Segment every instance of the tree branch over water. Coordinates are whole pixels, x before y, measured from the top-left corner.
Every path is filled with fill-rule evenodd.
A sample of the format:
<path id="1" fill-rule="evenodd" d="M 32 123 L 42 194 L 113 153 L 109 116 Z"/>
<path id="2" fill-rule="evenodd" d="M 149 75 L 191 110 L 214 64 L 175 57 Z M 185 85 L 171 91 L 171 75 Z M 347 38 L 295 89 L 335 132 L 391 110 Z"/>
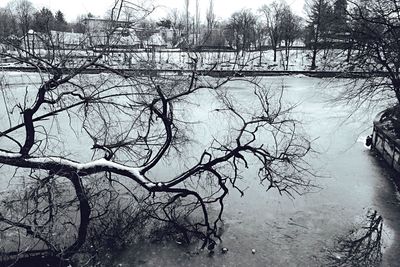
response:
<path id="1" fill-rule="evenodd" d="M 212 250 L 221 233 L 218 229 L 222 221 L 226 198 L 231 190 L 245 191 L 240 187 L 248 179 L 243 173 L 248 169 L 255 169 L 261 184 L 265 184 L 266 190 L 275 189 L 290 196 L 303 192 L 311 186 L 310 179 L 313 175 L 304 159 L 310 151 L 310 142 L 301 134 L 299 122 L 291 118 L 292 109 L 283 102 L 283 91 L 264 87 L 261 81 L 253 78 L 237 77 L 214 78 L 199 75 L 197 68 L 197 54 L 188 52 L 192 61 L 191 74 L 174 76 L 150 71 L 145 75 L 136 75 L 129 71 L 122 73 L 103 59 L 112 55 L 111 47 L 117 45 L 117 21 L 110 20 L 111 25 L 101 50 L 95 53 L 93 58 L 72 70 L 46 61 L 47 67 L 34 74 L 24 74 L 27 78 L 40 82 L 39 87 L 29 83 L 25 88 L 13 88 L 1 85 L 10 125 L 2 124 L 0 131 L 0 160 L 3 184 L 12 180 L 14 184 L 1 202 L 0 232 L 8 236 L 4 249 L 15 249 L 21 253 L 28 248 L 16 244 L 13 235 L 27 242 L 36 242 L 34 248 L 43 247 L 53 255 L 68 259 L 79 253 L 99 253 L 101 240 L 107 236 L 128 235 L 137 228 L 147 229 L 156 221 L 175 231 L 187 242 L 196 239 L 201 241 L 201 246 Z M 197 142 L 201 137 L 192 119 L 200 114 L 191 114 L 195 105 L 204 106 L 204 113 L 216 114 L 222 127 L 217 126 L 219 133 L 211 138 L 200 150 Z M 243 103 L 228 89 L 235 84 L 249 88 L 251 103 Z M 34 65 L 44 61 L 32 50 L 20 60 Z M 113 224 L 114 207 L 128 213 L 120 222 Z M 111 12 L 112 19 L 121 14 L 116 6 Z M 205 101 L 212 101 L 218 108 L 207 110 L 211 105 Z M 84 74 L 95 67 L 99 74 Z M 77 48 L 70 51 L 70 55 L 83 52 Z M 232 69 L 240 74 L 240 68 L 235 64 Z M 23 54 L 25 48 L 15 47 Z M 212 68 L 221 63 L 216 61 Z M 184 164 L 178 164 L 181 158 Z"/>

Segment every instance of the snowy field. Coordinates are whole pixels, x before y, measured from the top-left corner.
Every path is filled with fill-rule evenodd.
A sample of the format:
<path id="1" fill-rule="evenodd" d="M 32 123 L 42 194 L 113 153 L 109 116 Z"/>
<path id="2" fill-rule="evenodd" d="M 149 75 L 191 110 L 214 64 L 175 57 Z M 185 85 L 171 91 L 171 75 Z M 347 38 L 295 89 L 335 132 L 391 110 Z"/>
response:
<path id="1" fill-rule="evenodd" d="M 177 50 L 172 50 L 147 52 L 143 51 L 131 52 L 111 52 L 98 62 L 105 63 L 116 68 L 151 69 L 168 69 L 180 70 L 191 69 L 196 65 L 197 70 L 205 70 L 213 68 L 215 70 L 248 70 L 271 71 L 281 71 L 285 70 L 294 71 L 310 70 L 312 52 L 309 50 L 298 49 L 289 51 L 289 62 L 286 61 L 286 56 L 284 50 L 277 51 L 277 58 L 275 62 L 273 60 L 273 51 L 235 52 L 185 52 Z M 326 51 L 320 51 L 317 55 L 317 70 L 331 70 L 339 71 L 343 69 L 344 55 L 340 50 L 328 50 Z M 77 67 L 94 57 L 97 53 L 86 51 L 71 51 L 70 53 L 64 52 L 60 54 L 60 58 L 65 58 L 65 67 Z M 0 66 L 22 66 L 21 64 L 17 64 L 12 60 L 5 61 L 4 59 L 0 61 Z M 37 53 L 45 57 L 46 51 L 37 51 Z M 58 59 L 55 63 L 59 63 Z"/>

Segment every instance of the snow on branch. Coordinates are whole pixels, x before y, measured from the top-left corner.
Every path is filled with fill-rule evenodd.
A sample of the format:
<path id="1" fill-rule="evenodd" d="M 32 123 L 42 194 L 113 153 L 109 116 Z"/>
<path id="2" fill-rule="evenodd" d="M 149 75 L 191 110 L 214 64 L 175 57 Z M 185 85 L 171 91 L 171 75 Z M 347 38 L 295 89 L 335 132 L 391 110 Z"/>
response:
<path id="1" fill-rule="evenodd" d="M 107 160 L 103 158 L 86 163 L 81 163 L 60 157 L 23 157 L 23 155 L 19 153 L 9 153 L 0 151 L 0 163 L 23 168 L 34 168 L 51 171 L 60 175 L 65 175 L 69 173 L 76 173 L 80 176 L 84 176 L 105 171 L 125 176 L 134 180 L 144 187 L 150 189 L 156 186 L 156 184 L 147 179 L 140 173 L 141 169 L 127 166 Z"/>

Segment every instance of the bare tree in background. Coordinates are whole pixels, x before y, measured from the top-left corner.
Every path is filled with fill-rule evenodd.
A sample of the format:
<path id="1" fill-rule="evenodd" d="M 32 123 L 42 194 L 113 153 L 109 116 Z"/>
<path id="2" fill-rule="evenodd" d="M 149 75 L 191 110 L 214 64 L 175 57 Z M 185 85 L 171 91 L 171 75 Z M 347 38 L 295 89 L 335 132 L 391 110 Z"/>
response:
<path id="1" fill-rule="evenodd" d="M 281 38 L 284 44 L 284 52 L 283 61 L 284 69 L 288 71 L 290 55 L 290 50 L 296 40 L 300 38 L 301 34 L 301 18 L 295 14 L 294 14 L 289 5 L 284 5 L 283 12 L 281 22 L 282 23 L 281 28 Z"/>
<path id="2" fill-rule="evenodd" d="M 262 64 L 263 55 L 262 54 L 264 46 L 264 44 L 267 38 L 268 34 L 267 35 L 268 30 L 265 26 L 265 25 L 261 20 L 257 20 L 255 27 L 255 37 L 259 51 L 259 61 L 258 65 L 261 66 Z"/>
<path id="3" fill-rule="evenodd" d="M 214 5 L 213 0 L 209 0 L 209 6 L 206 13 L 207 29 L 209 31 L 210 31 L 214 28 L 216 20 L 216 17 L 214 11 Z"/>
<path id="4" fill-rule="evenodd" d="M 167 16 L 167 17 L 171 22 L 171 26 L 173 30 L 173 45 L 175 45 L 181 40 L 184 33 L 185 27 L 185 14 L 181 13 L 177 8 L 170 10 L 170 11 Z"/>
<path id="5" fill-rule="evenodd" d="M 215 33 L 214 34 L 214 29 L 216 25 L 216 19 L 214 11 L 214 5 L 213 0 L 209 0 L 209 5 L 206 11 L 206 31 L 202 39 L 202 44 L 209 44 L 213 45 L 214 44 L 214 40 L 213 40 Z"/>
<path id="6" fill-rule="evenodd" d="M 189 37 L 190 33 L 189 20 L 190 19 L 189 6 L 190 1 L 189 0 L 185 0 L 185 8 L 186 24 L 186 41 L 188 42 L 190 38 Z"/>
<path id="7" fill-rule="evenodd" d="M 250 9 L 243 9 L 243 10 L 233 13 L 229 20 L 229 21 L 225 27 L 226 27 L 227 36 L 229 36 L 235 47 L 238 52 L 248 50 L 252 47 L 250 46 L 255 43 L 255 28 L 257 19 Z"/>
<path id="8" fill-rule="evenodd" d="M 265 5 L 260 9 L 264 16 L 266 20 L 266 26 L 273 51 L 274 52 L 273 61 L 276 62 L 277 56 L 277 50 L 280 43 L 282 39 L 281 34 L 282 36 L 282 22 L 284 15 L 284 9 L 285 5 L 281 2 L 275 1 L 269 5 Z"/>
<path id="9" fill-rule="evenodd" d="M 12 11 L 11 12 L 17 20 L 20 32 L 23 37 L 23 42 L 25 46 L 29 49 L 29 41 L 27 40 L 27 36 L 28 32 L 31 28 L 32 24 L 32 16 L 35 10 L 31 2 L 27 0 L 14 0 L 8 3 L 7 8 Z"/>
<path id="10" fill-rule="evenodd" d="M 399 56 L 400 50 L 400 12 L 398 1 L 392 0 L 380 0 L 378 1 L 349 1 L 350 7 L 349 15 L 351 24 L 349 31 L 352 37 L 352 51 L 349 56 L 347 65 L 349 70 L 355 70 L 362 71 L 372 74 L 364 81 L 362 86 L 352 87 L 341 96 L 342 100 L 354 101 L 360 104 L 366 101 L 390 101 L 397 106 L 400 102 L 400 60 Z M 378 73 L 387 75 L 378 75 L 384 77 L 376 77 Z"/>
<path id="11" fill-rule="evenodd" d="M 200 26 L 201 28 L 200 11 L 199 0 L 196 0 L 195 21 L 194 33 L 195 35 L 195 45 L 199 45 L 200 39 L 200 35 L 201 31 Z"/>
<path id="12" fill-rule="evenodd" d="M 257 80 L 231 77 L 219 79 L 198 75 L 196 54 L 189 54 L 193 68 L 190 74 L 177 76 L 154 74 L 151 70 L 145 75 L 114 68 L 103 60 L 119 40 L 114 36 L 118 24 L 111 23 L 102 50 L 71 68 L 66 68 L 57 60 L 48 60 L 33 54 L 24 58 L 2 53 L 36 69 L 38 73 L 26 75 L 38 83 L 26 87 L 22 92 L 11 90 L 2 82 L 1 89 L 6 116 L 0 131 L 0 162 L 3 182 L 13 181 L 15 187 L 5 194 L 0 206 L 0 233 L 7 238 L 1 245 L 3 250 L 15 249 L 21 256 L 39 248 L 56 258 L 69 259 L 82 252 L 99 251 L 99 240 L 114 241 L 127 235 L 137 227 L 144 231 L 155 221 L 176 231 L 183 241 L 200 240 L 203 248 L 213 249 L 220 236 L 218 228 L 222 220 L 226 197 L 232 189 L 244 194 L 239 184 L 245 181 L 241 170 L 256 167 L 259 181 L 269 189 L 277 189 L 280 193 L 290 195 L 302 192 L 310 186 L 310 173 L 304 158 L 310 149 L 310 144 L 298 131 L 298 122 L 289 117 L 292 110 L 282 102 L 282 92 L 270 91 Z M 156 171 L 166 163 L 170 166 L 180 158 L 189 157 L 190 129 L 184 115 L 188 103 L 202 91 L 208 91 L 219 103 L 215 112 L 224 118 L 235 122 L 232 128 L 224 130 L 228 136 L 214 137 L 196 159 L 188 162 L 183 170 L 162 175 Z M 256 102 L 247 108 L 234 100 L 226 87 L 234 81 L 243 82 L 254 88 Z M 111 12 L 112 21 L 118 20 L 121 8 L 130 3 L 118 0 Z M 212 69 L 218 67 L 216 61 Z"/>

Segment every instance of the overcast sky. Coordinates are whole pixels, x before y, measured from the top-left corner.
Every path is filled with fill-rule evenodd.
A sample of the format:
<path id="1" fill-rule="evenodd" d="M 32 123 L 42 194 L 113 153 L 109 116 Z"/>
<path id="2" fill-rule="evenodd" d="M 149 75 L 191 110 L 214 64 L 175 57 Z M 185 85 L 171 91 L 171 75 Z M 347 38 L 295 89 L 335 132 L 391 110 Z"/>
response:
<path id="1" fill-rule="evenodd" d="M 106 10 L 110 8 L 114 2 L 114 0 L 30 0 L 38 10 L 42 7 L 46 7 L 53 11 L 61 10 L 65 14 L 67 21 L 74 21 L 78 15 L 90 12 L 96 16 L 102 16 L 105 14 Z M 214 8 L 217 18 L 224 19 L 229 17 L 234 12 L 244 8 L 249 8 L 256 10 L 264 4 L 268 4 L 274 0 L 214 0 Z M 169 8 L 174 8 L 183 9 L 184 5 L 184 0 L 140 0 L 145 2 L 146 5 L 153 5 L 158 6 L 155 16 L 164 16 Z M 304 0 L 286 0 L 286 1 L 298 15 L 302 15 L 303 11 Z M 200 4 L 200 13 L 203 20 L 204 20 L 206 11 L 209 4 L 209 0 L 199 0 Z M 190 0 L 190 8 L 193 12 L 195 8 L 195 0 Z M 0 7 L 4 7 L 9 0 L 0 0 Z"/>

